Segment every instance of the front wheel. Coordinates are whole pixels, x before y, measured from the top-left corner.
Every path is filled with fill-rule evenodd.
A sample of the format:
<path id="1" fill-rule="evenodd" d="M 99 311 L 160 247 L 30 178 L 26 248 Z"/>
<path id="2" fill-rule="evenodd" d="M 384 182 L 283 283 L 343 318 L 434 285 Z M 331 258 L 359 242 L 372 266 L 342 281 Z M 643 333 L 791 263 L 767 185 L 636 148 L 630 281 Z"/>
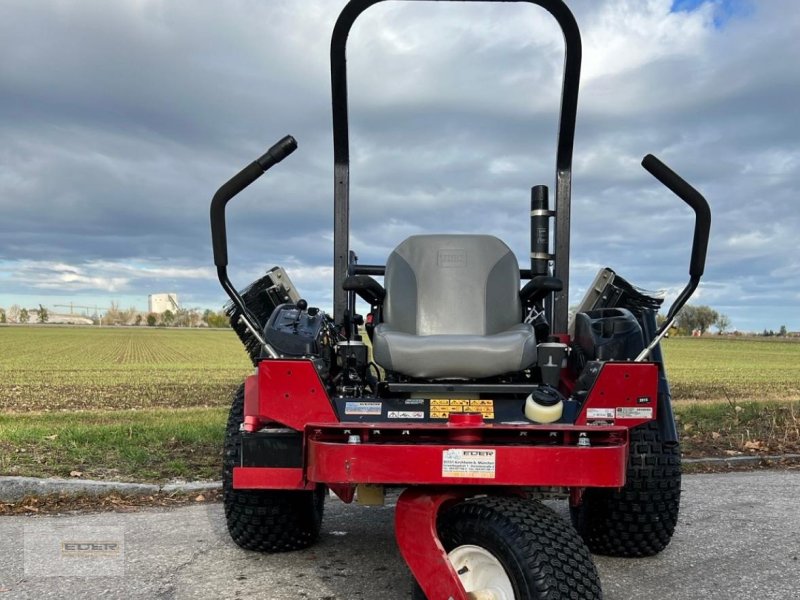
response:
<path id="1" fill-rule="evenodd" d="M 570 525 L 553 511 L 539 502 L 510 497 L 489 497 L 473 499 L 456 505 L 442 513 L 437 526 L 440 539 L 466 591 L 476 598 L 496 600 L 557 600 L 579 598 L 583 600 L 597 600 L 602 598 L 599 578 L 586 546 Z M 417 585 L 414 598 L 424 600 L 425 596 Z"/>

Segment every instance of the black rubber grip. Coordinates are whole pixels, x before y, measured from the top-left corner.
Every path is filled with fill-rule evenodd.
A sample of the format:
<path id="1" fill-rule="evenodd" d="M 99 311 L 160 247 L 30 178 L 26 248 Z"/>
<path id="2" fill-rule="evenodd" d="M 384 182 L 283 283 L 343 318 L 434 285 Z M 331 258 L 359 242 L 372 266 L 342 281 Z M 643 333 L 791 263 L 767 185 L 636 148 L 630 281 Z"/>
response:
<path id="1" fill-rule="evenodd" d="M 228 265 L 225 209 L 228 202 L 257 179 L 267 170 L 285 158 L 297 149 L 297 143 L 294 137 L 287 135 L 269 149 L 266 153 L 243 169 L 217 190 L 212 200 L 210 210 L 210 216 L 214 262 L 217 267 L 224 267 Z"/>
<path id="2" fill-rule="evenodd" d="M 261 176 L 264 171 L 258 163 L 254 161 L 221 186 L 212 199 L 210 210 L 210 214 L 214 262 L 217 267 L 223 267 L 228 265 L 225 211 L 227 202 Z"/>
<path id="3" fill-rule="evenodd" d="M 287 135 L 275 144 L 263 155 L 256 161 L 262 168 L 263 172 L 267 170 L 284 159 L 297 149 L 297 142 L 293 136 Z"/>
<path id="4" fill-rule="evenodd" d="M 694 210 L 696 216 L 694 234 L 689 274 L 693 278 L 700 278 L 704 271 L 711 226 L 711 213 L 709 205 L 703 196 L 692 186 L 666 165 L 652 154 L 648 154 L 642 161 L 642 166 L 664 185 L 685 202 Z"/>

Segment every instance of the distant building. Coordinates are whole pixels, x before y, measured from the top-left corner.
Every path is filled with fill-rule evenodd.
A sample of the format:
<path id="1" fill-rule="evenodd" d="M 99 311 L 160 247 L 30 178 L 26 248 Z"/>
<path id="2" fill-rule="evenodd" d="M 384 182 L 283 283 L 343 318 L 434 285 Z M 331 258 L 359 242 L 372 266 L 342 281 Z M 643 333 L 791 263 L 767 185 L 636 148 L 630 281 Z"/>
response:
<path id="1" fill-rule="evenodd" d="M 172 311 L 174 313 L 179 307 L 178 297 L 176 293 L 161 293 L 157 294 L 152 294 L 148 296 L 148 312 L 150 313 L 161 314 L 168 310 Z"/>

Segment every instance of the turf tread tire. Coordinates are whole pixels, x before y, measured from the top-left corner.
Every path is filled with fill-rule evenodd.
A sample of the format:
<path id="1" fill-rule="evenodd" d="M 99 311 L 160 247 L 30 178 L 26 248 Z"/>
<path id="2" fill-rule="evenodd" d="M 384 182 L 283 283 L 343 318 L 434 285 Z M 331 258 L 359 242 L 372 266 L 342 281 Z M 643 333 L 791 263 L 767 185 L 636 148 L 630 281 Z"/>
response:
<path id="1" fill-rule="evenodd" d="M 602 600 L 602 593 L 598 575 L 586 545 L 567 521 L 540 502 L 514 497 L 488 496 L 472 499 L 455 505 L 441 513 L 437 526 L 440 539 L 447 552 L 461 545 L 470 544 L 481 546 L 498 558 L 512 581 L 516 600 Z M 424 600 L 425 596 L 417 584 L 414 599 Z"/>
<path id="2" fill-rule="evenodd" d="M 243 420 L 244 398 L 244 385 L 235 392 L 229 415 L 225 436 L 223 462 L 223 501 L 228 531 L 235 543 L 244 549 L 269 553 L 299 550 L 312 545 L 318 538 L 322 520 L 325 495 L 325 489 L 322 485 L 312 491 L 234 490 L 232 484 L 233 469 L 239 462 L 241 443 L 239 429 Z"/>
<path id="3" fill-rule="evenodd" d="M 630 447 L 626 485 L 619 490 L 589 489 L 584 493 L 582 505 L 571 509 L 573 524 L 593 553 L 617 557 L 644 557 L 656 555 L 667 547 L 671 540 L 678 520 L 681 488 L 681 470 L 680 451 L 677 444 L 669 446 L 662 443 L 657 422 L 653 421 L 630 430 Z"/>

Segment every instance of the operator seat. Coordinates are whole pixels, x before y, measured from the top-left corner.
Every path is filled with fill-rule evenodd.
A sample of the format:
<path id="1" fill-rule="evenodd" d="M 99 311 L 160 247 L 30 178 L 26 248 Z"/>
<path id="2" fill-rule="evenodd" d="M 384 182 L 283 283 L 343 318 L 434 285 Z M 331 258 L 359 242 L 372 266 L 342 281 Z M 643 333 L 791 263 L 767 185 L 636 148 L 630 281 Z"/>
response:
<path id="1" fill-rule="evenodd" d="M 382 368 L 415 378 L 438 379 L 469 379 L 490 377 L 525 369 L 536 362 L 536 342 L 532 325 L 522 323 L 522 308 L 519 292 L 520 274 L 516 257 L 501 240 L 489 235 L 414 235 L 402 242 L 392 253 L 386 262 L 385 281 L 386 295 L 382 322 L 374 329 L 373 346 L 374 359 Z"/>

